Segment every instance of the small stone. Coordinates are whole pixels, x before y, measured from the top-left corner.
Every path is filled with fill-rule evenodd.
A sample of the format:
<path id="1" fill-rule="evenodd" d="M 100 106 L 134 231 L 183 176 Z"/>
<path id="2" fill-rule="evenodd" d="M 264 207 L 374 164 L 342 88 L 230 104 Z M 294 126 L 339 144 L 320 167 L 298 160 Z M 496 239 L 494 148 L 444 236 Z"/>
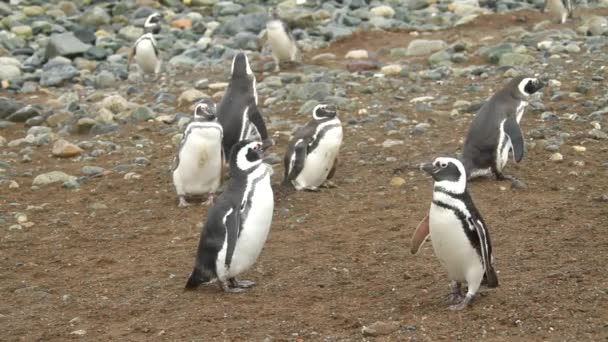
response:
<path id="1" fill-rule="evenodd" d="M 403 69 L 400 65 L 393 64 L 391 65 L 387 65 L 381 68 L 380 72 L 388 76 L 399 75 Z"/>
<path id="2" fill-rule="evenodd" d="M 58 139 L 55 143 L 52 148 L 52 155 L 58 157 L 73 157 L 81 154 L 84 151 L 80 147 L 67 141 L 63 139 Z"/>
<path id="3" fill-rule="evenodd" d="M 395 187 L 399 187 L 404 185 L 406 184 L 406 180 L 401 177 L 393 177 L 390 182 L 390 185 Z"/>
<path id="4" fill-rule="evenodd" d="M 347 59 L 365 59 L 369 58 L 369 54 L 368 54 L 367 50 L 361 50 L 363 49 L 359 50 L 352 50 L 347 53 L 344 58 Z"/>
<path id="5" fill-rule="evenodd" d="M 395 14 L 395 10 L 391 7 L 387 5 L 380 5 L 382 6 L 373 7 L 370 11 L 370 17 L 377 17 L 392 18 Z"/>
<path id="6" fill-rule="evenodd" d="M 363 336 L 370 336 L 372 337 L 388 335 L 400 329 L 400 322 L 383 322 L 379 321 L 374 323 L 369 326 L 363 326 L 362 331 Z"/>
<path id="7" fill-rule="evenodd" d="M 38 175 L 33 181 L 33 186 L 42 186 L 58 182 L 64 182 L 72 180 L 76 180 L 76 177 L 72 176 L 60 171 L 54 171 Z"/>
<path id="8" fill-rule="evenodd" d="M 208 98 L 209 96 L 203 92 L 199 90 L 193 88 L 185 91 L 179 96 L 178 101 L 178 106 L 187 105 L 189 105 L 199 100 L 204 98 Z"/>
<path id="9" fill-rule="evenodd" d="M 412 131 L 413 134 L 418 135 L 425 133 L 430 127 L 430 124 L 428 123 L 417 123 Z"/>
<path id="10" fill-rule="evenodd" d="M 79 336 L 83 336 L 87 334 L 87 331 L 83 329 L 79 329 L 79 330 L 72 331 L 70 334 Z"/>
<path id="11" fill-rule="evenodd" d="M 349 72 L 357 72 L 378 69 L 380 65 L 377 61 L 369 59 L 356 59 L 348 62 L 346 67 Z"/>
<path id="12" fill-rule="evenodd" d="M 577 152 L 584 152 L 586 151 L 586 147 L 582 146 L 575 145 L 574 147 L 573 145 L 573 149 Z"/>
<path id="13" fill-rule="evenodd" d="M 76 129 L 79 134 L 86 134 L 90 133 L 92 129 L 97 123 L 94 119 L 86 117 L 78 120 L 76 125 Z"/>
<path id="14" fill-rule="evenodd" d="M 331 53 L 322 53 L 312 57 L 312 61 L 314 62 L 317 61 L 330 60 L 334 60 L 338 57 L 335 54 Z"/>
<path id="15" fill-rule="evenodd" d="M 184 17 L 171 22 L 171 27 L 181 29 L 187 29 L 191 27 L 192 27 L 192 19 L 185 17 Z"/>
<path id="16" fill-rule="evenodd" d="M 108 206 L 106 204 L 98 202 L 96 202 L 89 205 L 89 209 L 94 211 L 99 210 L 103 210 L 108 208 Z"/>
<path id="17" fill-rule="evenodd" d="M 388 139 L 382 143 L 382 147 L 385 148 L 389 148 L 395 146 L 404 144 L 404 142 L 400 140 Z"/>
<path id="18" fill-rule="evenodd" d="M 9 189 L 15 189 L 19 188 L 19 184 L 16 181 L 12 180 L 11 180 L 9 184 Z"/>
<path id="19" fill-rule="evenodd" d="M 446 49 L 447 45 L 444 41 L 440 40 L 415 39 L 410 42 L 407 49 L 406 56 L 417 56 L 430 54 L 440 50 Z"/>
<path id="20" fill-rule="evenodd" d="M 62 186 L 67 189 L 77 189 L 80 187 L 80 183 L 76 180 L 78 179 L 70 179 L 72 180 L 68 180 L 63 183 Z"/>
<path id="21" fill-rule="evenodd" d="M 208 85 L 208 88 L 214 91 L 217 91 L 224 90 L 228 87 L 228 83 L 226 82 L 219 82 L 215 83 L 212 83 Z"/>
<path id="22" fill-rule="evenodd" d="M 82 173 L 87 176 L 94 176 L 103 174 L 105 170 L 104 169 L 104 168 L 96 166 L 84 166 L 81 170 Z"/>
<path id="23" fill-rule="evenodd" d="M 555 162 L 559 162 L 563 160 L 564 158 L 562 154 L 557 152 L 550 156 L 550 160 Z"/>
<path id="24" fill-rule="evenodd" d="M 19 231 L 23 229 L 23 227 L 22 226 L 18 224 L 15 224 L 8 227 L 9 232 L 10 231 Z"/>
<path id="25" fill-rule="evenodd" d="M 124 175 L 124 179 L 127 180 L 136 179 L 140 179 L 141 177 L 142 176 L 134 172 L 129 172 Z"/>

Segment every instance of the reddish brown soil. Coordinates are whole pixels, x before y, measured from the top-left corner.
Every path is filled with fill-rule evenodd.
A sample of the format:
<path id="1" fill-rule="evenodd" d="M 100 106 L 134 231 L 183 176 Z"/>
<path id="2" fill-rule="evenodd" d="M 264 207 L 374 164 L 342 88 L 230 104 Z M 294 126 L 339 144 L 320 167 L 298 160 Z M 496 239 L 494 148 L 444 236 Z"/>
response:
<path id="1" fill-rule="evenodd" d="M 187 341 L 238 340 L 362 340 L 361 327 L 377 321 L 398 321 L 401 329 L 377 340 L 607 341 L 608 335 L 608 234 L 608 202 L 593 201 L 608 191 L 606 143 L 588 139 L 582 134 L 591 128 L 587 122 L 560 121 L 561 130 L 573 135 L 560 151 L 565 159 L 560 163 L 551 162 L 540 144 L 529 150 L 520 166 L 509 165 L 508 171 L 526 181 L 528 190 L 510 190 L 508 184 L 488 180 L 471 183 L 470 190 L 491 231 L 501 287 L 481 294 L 473 306 L 462 312 L 450 312 L 442 301 L 449 289 L 446 275 L 427 243 L 416 257 L 409 253 L 409 237 L 429 207 L 431 181 L 414 166 L 439 155 L 453 153 L 460 147 L 469 119 L 448 117 L 451 103 L 432 112 L 416 113 L 408 102 L 395 99 L 389 88 L 371 96 L 352 93 L 360 108 L 371 108 L 372 103 L 407 114 L 410 119 L 432 120 L 432 127 L 425 135 L 408 135 L 409 126 L 390 138 L 405 140 L 405 144 L 384 150 L 380 145 L 387 137 L 381 121 L 346 127 L 340 165 L 335 180 L 339 187 L 317 193 L 277 193 L 272 230 L 258 263 L 243 277 L 259 284 L 245 294 L 227 295 L 216 286 L 204 286 L 193 292 L 182 292 L 191 268 L 199 236 L 199 222 L 205 218 L 206 208 L 198 206 L 178 210 L 168 169 L 174 151 L 167 136 L 160 133 L 162 122 L 123 127 L 119 133 L 102 139 L 114 141 L 124 148 L 88 163 L 50 157 L 50 147 L 35 148 L 31 165 L 15 161 L 20 189 L 0 190 L 0 208 L 9 221 L 0 236 L 0 340 L 51 341 L 74 339 L 131 341 L 156 340 Z M 114 172 L 88 181 L 76 192 L 55 184 L 36 191 L 30 189 L 32 178 L 21 175 L 27 169 L 37 174 L 58 169 L 78 176 L 81 167 L 90 163 L 110 169 L 145 154 L 152 165 L 131 169 L 142 177 L 125 181 L 124 174 Z M 488 28 L 481 31 L 474 25 L 431 34 L 451 42 L 462 35 L 502 37 L 505 25 L 532 25 L 540 16 L 526 11 L 527 23 L 512 22 L 509 16 L 491 16 L 477 20 Z M 361 33 L 326 50 L 341 56 L 349 49 L 366 46 L 371 50 L 389 46 L 377 41 L 378 33 Z M 35 225 L 17 232 L 7 230 L 16 212 L 25 213 Z M 462 99 L 461 87 L 471 81 L 462 78 L 453 86 L 414 96 L 448 94 Z M 578 103 L 567 99 L 545 105 L 552 110 L 567 107 L 569 112 L 587 113 Z M 155 142 L 140 153 L 133 146 L 137 134 Z M 8 140 L 24 137 L 24 126 L 0 132 Z M 390 41 L 406 47 L 409 33 L 392 33 Z M 538 126 L 537 115 L 524 117 L 524 132 Z M 401 176 L 408 182 L 400 188 L 388 185 L 393 176 Z M 272 115 L 290 117 L 295 108 L 282 108 Z M 490 78 L 478 81 L 488 87 L 504 80 Z M 287 140 L 282 136 L 275 151 L 282 154 Z M 107 209 L 91 210 L 91 203 L 106 203 Z M 275 167 L 274 184 L 280 181 L 282 169 Z M 575 152 L 571 145 L 584 145 L 587 152 Z M 87 330 L 83 338 L 71 333 L 80 329 Z M 341 113 L 344 122 L 358 114 Z M 72 135 L 72 142 L 91 138 Z M 564 90 L 575 86 L 562 79 Z M 584 161 L 584 167 L 572 165 L 574 161 Z M 398 162 L 386 162 L 388 156 L 396 157 Z M 16 153 L 21 148 L 2 148 Z M 590 97 L 603 90 L 592 89 Z"/>

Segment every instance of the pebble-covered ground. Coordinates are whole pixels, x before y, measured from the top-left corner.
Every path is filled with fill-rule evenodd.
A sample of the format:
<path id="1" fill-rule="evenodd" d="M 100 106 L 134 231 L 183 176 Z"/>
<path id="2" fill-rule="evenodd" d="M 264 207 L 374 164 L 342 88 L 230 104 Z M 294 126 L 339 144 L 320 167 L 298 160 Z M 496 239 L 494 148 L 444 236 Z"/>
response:
<path id="1" fill-rule="evenodd" d="M 304 52 L 304 64 L 277 72 L 260 38 L 266 7 L 242 1 L 195 0 L 180 2 L 139 0 L 84 3 L 31 1 L 0 5 L 0 77 L 3 88 L 0 93 L 0 341 L 113 340 L 254 340 L 258 341 L 445 340 L 607 341 L 608 335 L 608 234 L 608 122 L 607 68 L 608 38 L 595 30 L 608 13 L 603 1 L 591 1 L 563 26 L 537 10 L 542 1 L 498 1 L 497 14 L 473 1 L 329 1 L 294 9 L 295 1 L 282 2 L 282 10 Z M 207 207 L 178 208 L 169 171 L 181 130 L 191 118 L 191 103 L 204 96 L 221 99 L 230 68 L 230 56 L 238 49 L 248 50 L 256 76 L 261 110 L 276 141 L 271 160 L 280 160 L 294 126 L 307 122 L 311 108 L 320 101 L 338 104 L 345 132 L 334 188 L 317 193 L 276 190 L 273 226 L 259 261 L 244 277 L 259 284 L 246 294 L 226 295 L 215 285 L 184 293 Z M 471 308 L 452 313 L 442 301 L 448 290 L 447 278 L 428 243 L 416 257 L 409 253 L 410 236 L 429 208 L 431 181 L 417 166 L 440 155 L 457 155 L 476 106 L 515 75 L 536 75 L 548 83 L 542 92 L 533 96 L 522 121 L 528 151 L 520 165 L 509 164 L 506 171 L 527 183 L 526 189 L 512 189 L 506 181 L 482 180 L 471 183 L 469 189 L 491 230 L 500 288 L 482 293 Z M 155 10 L 166 14 L 159 39 L 165 67 L 159 82 L 144 82 L 136 66 L 126 67 L 127 46 L 140 35 L 144 17 Z M 84 50 L 74 54 L 47 56 L 49 44 L 61 45 L 67 41 Z M 77 42 L 52 37 L 63 32 L 77 32 Z M 273 185 L 281 182 L 282 165 L 274 164 Z"/>

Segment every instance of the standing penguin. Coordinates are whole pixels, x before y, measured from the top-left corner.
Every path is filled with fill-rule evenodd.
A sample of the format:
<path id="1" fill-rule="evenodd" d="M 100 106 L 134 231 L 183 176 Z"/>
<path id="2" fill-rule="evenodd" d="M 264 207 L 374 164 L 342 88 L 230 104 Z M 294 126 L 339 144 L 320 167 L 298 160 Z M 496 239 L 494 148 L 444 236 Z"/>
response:
<path id="1" fill-rule="evenodd" d="M 504 175 L 502 171 L 507 162 L 510 150 L 512 150 L 515 162 L 521 162 L 524 152 L 524 141 L 522 132 L 519 125 L 529 96 L 542 88 L 544 84 L 538 79 L 521 76 L 513 79 L 503 88 L 496 93 L 480 108 L 472 122 L 465 140 L 462 158 L 469 179 L 481 176 L 493 174 L 498 180 L 509 179 L 515 183 L 519 181 L 512 176 Z"/>
<path id="2" fill-rule="evenodd" d="M 456 310 L 461 310 L 472 302 L 484 278 L 488 287 L 493 288 L 498 287 L 498 277 L 492 264 L 493 258 L 489 232 L 483 219 L 474 204 L 466 188 L 467 181 L 465 168 L 461 162 L 454 158 L 437 158 L 432 163 L 424 164 L 421 168 L 433 177 L 434 181 L 433 195 L 429 213 L 418 226 L 412 238 L 411 254 L 416 254 L 429 234 L 435 254 L 448 273 L 451 284 L 452 291 L 448 299 L 452 305 L 449 309 Z M 462 282 L 466 282 L 468 287 L 467 295 L 463 298 L 460 287 Z"/>
<path id="3" fill-rule="evenodd" d="M 146 74 L 150 74 L 154 73 L 156 79 L 160 71 L 161 61 L 154 34 L 159 34 L 161 27 L 161 21 L 163 17 L 160 13 L 152 13 L 146 20 L 144 24 L 144 34 L 139 38 L 137 39 L 129 53 L 128 60 L 128 65 L 131 64 L 133 58 L 135 58 L 136 62 L 141 70 Z"/>
<path id="4" fill-rule="evenodd" d="M 242 292 L 244 288 L 248 288 L 256 284 L 251 281 L 238 281 L 236 277 L 250 268 L 256 261 L 265 243 L 271 224 L 274 206 L 273 193 L 270 180 L 273 168 L 263 162 L 263 150 L 260 142 L 245 140 L 237 143 L 233 148 L 230 158 L 231 178 L 227 184 L 225 190 L 218 198 L 214 206 L 209 209 L 207 221 L 202 230 L 194 268 L 184 288 L 193 289 L 199 285 L 217 279 L 222 289 L 227 292 Z"/>
<path id="5" fill-rule="evenodd" d="M 258 140 L 262 141 L 266 145 L 271 145 L 272 141 L 268 137 L 267 130 L 262 116 L 257 106 L 258 98 L 257 100 L 256 82 L 255 77 L 250 67 L 248 59 L 245 53 L 239 52 L 233 57 L 231 72 L 231 78 L 227 89 L 218 107 L 218 120 L 222 126 L 224 131 L 224 135 L 223 144 L 225 153 L 229 153 L 234 145 L 238 142 L 245 139 Z"/>
<path id="6" fill-rule="evenodd" d="M 566 22 L 567 18 L 572 18 L 573 14 L 573 7 L 572 0 L 545 0 L 541 12 L 548 11 L 559 20 L 557 21 L 562 24 Z"/>
<path id="7" fill-rule="evenodd" d="M 270 11 L 270 20 L 267 21 L 266 26 L 266 30 L 267 38 L 271 48 L 273 57 L 275 64 L 275 72 L 280 71 L 280 64 L 283 62 L 292 62 L 297 63 L 301 62 L 301 55 L 295 40 L 286 24 L 280 19 L 276 8 L 272 8 Z"/>
<path id="8" fill-rule="evenodd" d="M 321 103 L 315 107 L 312 113 L 313 119 L 305 126 L 296 131 L 291 138 L 284 159 L 284 165 L 285 171 L 283 185 L 292 185 L 298 190 L 310 190 L 314 191 L 325 182 L 333 177 L 337 166 L 338 154 L 343 139 L 343 129 L 335 108 Z"/>
<path id="9" fill-rule="evenodd" d="M 213 203 L 214 195 L 221 183 L 223 173 L 224 157 L 222 146 L 223 131 L 221 125 L 217 121 L 215 113 L 215 106 L 211 101 L 203 100 L 196 105 L 194 113 L 194 120 L 186 126 L 174 163 L 173 174 L 173 181 L 179 201 L 179 207 L 185 207 L 189 205 L 185 199 L 187 195 L 196 195 L 209 194 L 208 200 L 204 204 L 209 205 Z"/>

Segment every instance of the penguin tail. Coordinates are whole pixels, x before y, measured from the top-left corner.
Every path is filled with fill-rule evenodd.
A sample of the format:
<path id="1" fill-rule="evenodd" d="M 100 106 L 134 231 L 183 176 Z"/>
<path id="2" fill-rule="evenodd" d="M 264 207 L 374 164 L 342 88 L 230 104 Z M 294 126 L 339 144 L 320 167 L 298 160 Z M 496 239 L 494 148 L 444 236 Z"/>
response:
<path id="1" fill-rule="evenodd" d="M 194 290 L 200 285 L 204 283 L 208 283 L 212 279 L 203 272 L 197 268 L 194 268 L 194 269 L 189 278 L 185 286 L 184 290 Z"/>
<path id="2" fill-rule="evenodd" d="M 484 275 L 483 283 L 489 288 L 495 288 L 499 286 L 498 278 L 495 270 L 493 266 L 490 266 L 489 268 Z"/>

